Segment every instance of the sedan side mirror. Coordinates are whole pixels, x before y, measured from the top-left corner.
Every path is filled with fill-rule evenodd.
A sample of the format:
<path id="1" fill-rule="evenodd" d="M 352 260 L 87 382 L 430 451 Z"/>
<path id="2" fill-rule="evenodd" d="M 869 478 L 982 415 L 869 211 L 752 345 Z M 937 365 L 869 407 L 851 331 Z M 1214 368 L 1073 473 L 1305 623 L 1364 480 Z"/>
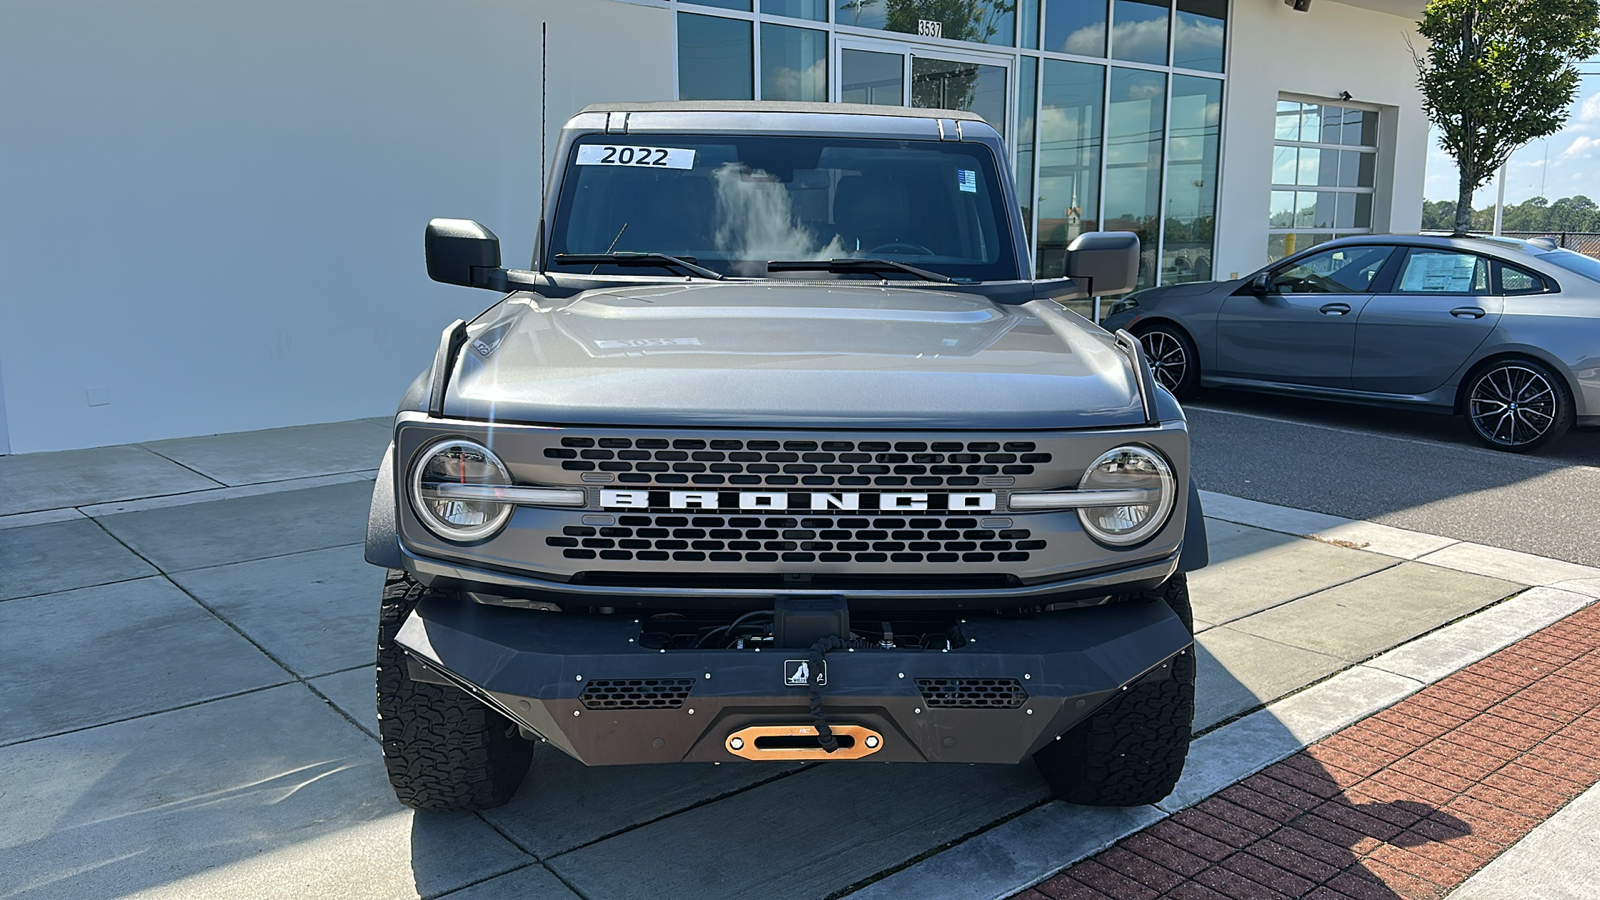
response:
<path id="1" fill-rule="evenodd" d="M 1066 262 L 1066 276 L 1087 281 L 1086 293 L 1090 296 L 1122 294 L 1133 290 L 1137 285 L 1140 245 L 1138 236 L 1132 232 L 1089 232 L 1079 236 L 1069 245 Z"/>
<path id="2" fill-rule="evenodd" d="M 1252 293 L 1256 295 L 1265 295 L 1271 292 L 1271 285 L 1270 274 L 1264 272 L 1253 277 L 1250 283 L 1249 288 Z"/>

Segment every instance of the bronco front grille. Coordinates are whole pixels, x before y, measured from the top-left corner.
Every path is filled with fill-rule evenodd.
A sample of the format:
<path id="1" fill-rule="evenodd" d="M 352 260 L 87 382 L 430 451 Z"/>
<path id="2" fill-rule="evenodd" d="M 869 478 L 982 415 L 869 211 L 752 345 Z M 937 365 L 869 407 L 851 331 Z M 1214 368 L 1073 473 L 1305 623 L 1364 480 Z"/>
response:
<path id="1" fill-rule="evenodd" d="M 548 535 L 546 543 L 570 559 L 585 559 L 693 562 L 884 563 L 965 563 L 1024 562 L 1047 542 L 1032 539 L 1029 529 L 982 529 L 978 519 L 965 517 L 919 518 L 884 517 L 692 516 L 654 513 L 618 516 L 615 526 L 565 526 L 561 535 Z"/>
<path id="2" fill-rule="evenodd" d="M 916 684 L 929 708 L 994 708 L 1013 709 L 1021 707 L 1028 697 L 1019 680 L 1012 678 L 917 678 Z"/>
<path id="3" fill-rule="evenodd" d="M 1051 463 L 1052 454 L 1039 451 L 1032 441 L 890 441 L 686 439 L 563 436 L 560 447 L 547 447 L 543 454 L 569 471 L 611 473 L 619 484 L 762 486 L 853 486 L 955 488 L 978 486 L 988 477 L 1012 478 L 1034 474 L 1036 466 Z"/>
<path id="4" fill-rule="evenodd" d="M 595 679 L 586 685 L 579 698 L 584 707 L 591 710 L 614 709 L 680 708 L 696 682 L 691 678 L 676 679 Z"/>

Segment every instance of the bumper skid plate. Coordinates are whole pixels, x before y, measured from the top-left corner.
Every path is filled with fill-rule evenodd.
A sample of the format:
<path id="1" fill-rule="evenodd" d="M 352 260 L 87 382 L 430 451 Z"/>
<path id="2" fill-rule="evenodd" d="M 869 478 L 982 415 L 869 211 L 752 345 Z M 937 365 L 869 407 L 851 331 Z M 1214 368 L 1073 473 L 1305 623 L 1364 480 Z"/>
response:
<path id="1" fill-rule="evenodd" d="M 633 641 L 639 631 L 631 615 L 589 616 L 502 608 L 437 596 L 425 599 L 404 623 L 397 638 L 411 656 L 414 671 L 460 686 L 575 758 L 589 765 L 757 760 L 848 760 L 1016 764 L 1076 724 L 1129 684 L 1171 677 L 1173 657 L 1192 651 L 1192 637 L 1165 603 L 1128 602 L 1017 618 L 969 617 L 962 627 L 968 645 L 947 652 L 895 649 L 830 652 L 822 707 L 841 746 L 830 755 L 817 742 L 805 687 L 786 684 L 786 653 L 748 650 L 646 650 Z"/>

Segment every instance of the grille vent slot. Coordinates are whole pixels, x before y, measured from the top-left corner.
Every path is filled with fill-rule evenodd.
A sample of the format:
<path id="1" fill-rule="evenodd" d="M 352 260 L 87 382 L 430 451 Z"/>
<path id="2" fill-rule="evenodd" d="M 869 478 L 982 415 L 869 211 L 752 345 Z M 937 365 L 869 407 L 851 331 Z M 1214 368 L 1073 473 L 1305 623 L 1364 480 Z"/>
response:
<path id="1" fill-rule="evenodd" d="M 563 436 L 560 446 L 544 449 L 545 458 L 561 461 L 563 470 L 612 473 L 618 483 L 649 485 L 692 485 L 742 487 L 871 487 L 962 488 L 979 486 L 985 477 L 1030 475 L 1053 458 L 1030 441 L 846 441 L 687 439 Z"/>
<path id="2" fill-rule="evenodd" d="M 681 707 L 696 682 L 691 678 L 676 679 L 598 679 L 588 682 L 578 698 L 586 709 L 594 710 L 613 709 L 664 709 Z"/>
<path id="3" fill-rule="evenodd" d="M 546 543 L 570 559 L 632 561 L 795 563 L 1011 563 L 1028 561 L 1031 552 L 1044 549 L 1046 541 L 1032 539 L 1028 529 L 982 529 L 975 517 L 894 517 L 694 516 L 659 514 L 618 515 L 616 526 L 565 526 L 560 535 L 547 535 Z"/>
<path id="4" fill-rule="evenodd" d="M 1011 678 L 917 678 L 916 683 L 928 707 L 933 708 L 968 708 L 1015 709 L 1021 707 L 1028 697 L 1019 680 Z"/>

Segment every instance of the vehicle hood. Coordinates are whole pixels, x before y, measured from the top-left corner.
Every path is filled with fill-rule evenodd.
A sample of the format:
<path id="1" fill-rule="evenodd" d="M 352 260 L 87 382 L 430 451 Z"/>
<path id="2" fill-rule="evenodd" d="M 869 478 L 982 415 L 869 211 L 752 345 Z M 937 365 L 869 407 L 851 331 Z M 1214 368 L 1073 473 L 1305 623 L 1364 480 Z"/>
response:
<path id="1" fill-rule="evenodd" d="M 773 284 L 769 283 L 689 284 L 594 290 L 560 301 L 522 294 L 508 299 L 493 318 L 471 329 L 445 400 L 445 416 L 539 424 L 632 425 L 723 425 L 743 427 L 1034 428 L 1116 427 L 1143 423 L 1143 408 L 1130 366 L 1107 333 L 1048 300 L 1002 306 L 979 296 L 930 289 L 869 285 Z"/>

